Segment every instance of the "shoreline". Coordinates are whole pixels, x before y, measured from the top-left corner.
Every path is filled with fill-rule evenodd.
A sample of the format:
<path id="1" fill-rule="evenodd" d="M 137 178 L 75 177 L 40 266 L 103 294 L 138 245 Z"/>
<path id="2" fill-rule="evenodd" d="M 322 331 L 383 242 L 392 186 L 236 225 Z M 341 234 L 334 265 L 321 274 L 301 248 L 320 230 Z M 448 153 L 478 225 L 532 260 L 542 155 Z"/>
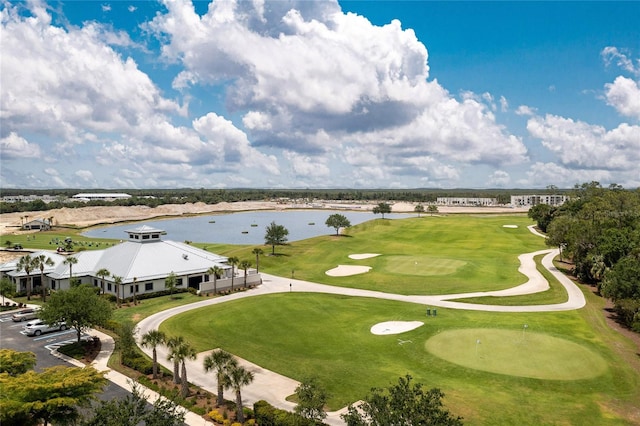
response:
<path id="1" fill-rule="evenodd" d="M 367 203 L 363 204 L 331 202 L 309 204 L 309 205 L 293 203 L 284 204 L 270 201 L 252 201 L 248 202 L 224 202 L 216 204 L 195 203 L 179 204 L 165 204 L 153 208 L 146 206 L 93 206 L 73 208 L 64 208 L 41 211 L 5 213 L 0 214 L 0 235 L 17 235 L 40 232 L 36 230 L 21 230 L 21 224 L 35 220 L 46 220 L 53 218 L 54 227 L 81 229 L 98 226 L 106 226 L 131 222 L 131 223 L 154 219 L 167 219 L 214 214 L 218 215 L 250 211 L 271 210 L 275 211 L 294 210 L 322 210 L 371 211 L 378 203 Z M 499 206 L 495 207 L 474 207 L 438 206 L 439 214 L 517 214 L 526 213 L 528 209 Z M 417 203 L 398 202 L 391 204 L 393 213 L 412 213 Z M 425 212 L 420 214 L 426 216 L 430 214 Z"/>

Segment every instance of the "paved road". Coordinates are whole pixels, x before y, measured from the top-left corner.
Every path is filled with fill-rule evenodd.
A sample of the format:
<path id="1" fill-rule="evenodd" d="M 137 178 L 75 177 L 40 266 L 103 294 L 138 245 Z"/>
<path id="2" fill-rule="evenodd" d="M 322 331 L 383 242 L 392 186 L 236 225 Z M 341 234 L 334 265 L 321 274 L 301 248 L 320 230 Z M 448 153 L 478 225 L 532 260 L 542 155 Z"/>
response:
<path id="1" fill-rule="evenodd" d="M 521 263 L 519 271 L 529 278 L 526 283 L 507 290 L 432 296 L 419 296 L 403 295 L 333 286 L 280 277 L 262 273 L 263 285 L 251 290 L 170 309 L 153 315 L 141 321 L 138 325 L 138 337 L 150 330 L 157 329 L 163 321 L 173 316 L 186 311 L 248 297 L 255 297 L 266 294 L 283 293 L 291 291 L 324 293 L 346 295 L 356 297 L 370 297 L 456 309 L 502 312 L 543 312 L 581 309 L 586 303 L 583 293 L 577 286 L 553 266 L 552 261 L 558 252 L 557 248 L 520 255 L 519 259 Z M 547 252 L 542 263 L 560 282 L 568 292 L 568 301 L 562 304 L 515 306 L 485 305 L 456 302 L 455 299 L 483 296 L 511 296 L 545 291 L 550 285 L 536 269 L 534 257 Z M 280 408 L 291 410 L 296 406 L 284 399 L 295 392 L 298 382 L 245 361 L 241 360 L 255 375 L 255 381 L 243 390 L 243 401 L 248 404 L 263 399 Z M 208 353 L 200 353 L 197 360 L 187 362 L 189 381 L 215 393 L 216 389 L 215 377 L 211 373 L 207 374 L 202 367 L 202 360 Z M 343 425 L 340 415 L 346 408 L 339 411 L 329 413 L 326 423 L 333 425 Z M 167 354 L 166 349 L 161 347 L 158 351 L 158 360 L 171 370 L 172 364 L 166 360 Z M 535 234 L 545 237 L 530 226 L 529 230 Z M 151 356 L 151 350 L 142 349 Z"/>

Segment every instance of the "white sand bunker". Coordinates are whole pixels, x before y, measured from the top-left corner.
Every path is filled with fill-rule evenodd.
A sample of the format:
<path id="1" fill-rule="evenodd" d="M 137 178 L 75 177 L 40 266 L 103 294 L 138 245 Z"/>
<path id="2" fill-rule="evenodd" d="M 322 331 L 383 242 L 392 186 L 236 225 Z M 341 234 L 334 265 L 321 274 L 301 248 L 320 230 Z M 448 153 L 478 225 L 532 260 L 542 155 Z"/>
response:
<path id="1" fill-rule="evenodd" d="M 398 334 L 410 331 L 415 329 L 425 324 L 419 321 L 389 321 L 376 324 L 377 325 L 372 326 L 370 330 L 372 334 L 377 335 L 383 335 Z"/>
<path id="2" fill-rule="evenodd" d="M 380 256 L 380 254 L 370 253 L 363 253 L 361 254 L 350 254 L 348 257 L 352 259 L 358 260 L 370 258 Z"/>
<path id="3" fill-rule="evenodd" d="M 518 225 L 503 225 L 504 228 L 518 228 Z"/>
<path id="4" fill-rule="evenodd" d="M 337 267 L 326 271 L 326 275 L 337 277 L 341 277 L 354 275 L 361 274 L 368 272 L 371 268 L 370 266 L 350 265 L 338 265 Z"/>

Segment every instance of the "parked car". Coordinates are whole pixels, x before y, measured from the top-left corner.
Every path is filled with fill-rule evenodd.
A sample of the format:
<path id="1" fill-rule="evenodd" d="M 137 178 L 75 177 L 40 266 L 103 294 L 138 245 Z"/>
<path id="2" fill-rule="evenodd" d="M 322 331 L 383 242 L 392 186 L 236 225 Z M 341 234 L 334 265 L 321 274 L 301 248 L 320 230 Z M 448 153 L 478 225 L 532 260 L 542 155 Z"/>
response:
<path id="1" fill-rule="evenodd" d="M 23 333 L 29 336 L 38 336 L 44 333 L 55 331 L 61 331 L 67 329 L 66 323 L 64 321 L 59 323 L 51 324 L 51 325 L 44 323 L 42 320 L 39 319 L 28 322 L 23 329 Z"/>
<path id="2" fill-rule="evenodd" d="M 12 319 L 14 322 L 18 322 L 32 320 L 37 318 L 38 310 L 39 309 L 31 308 L 27 308 L 21 310 L 17 312 L 12 315 Z"/>

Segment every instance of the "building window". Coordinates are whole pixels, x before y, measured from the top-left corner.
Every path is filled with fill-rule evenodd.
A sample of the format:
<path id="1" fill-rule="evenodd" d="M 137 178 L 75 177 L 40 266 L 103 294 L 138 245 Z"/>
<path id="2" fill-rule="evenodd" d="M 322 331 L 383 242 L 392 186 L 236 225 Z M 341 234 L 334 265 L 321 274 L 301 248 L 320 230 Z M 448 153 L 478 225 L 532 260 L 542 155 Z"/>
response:
<path id="1" fill-rule="evenodd" d="M 150 239 L 150 236 L 146 234 L 144 235 L 142 235 L 142 239 L 145 240 Z"/>
<path id="2" fill-rule="evenodd" d="M 108 291 L 112 291 L 112 284 L 110 283 L 108 283 L 107 286 Z"/>
<path id="3" fill-rule="evenodd" d="M 51 283 L 51 287 L 54 291 L 56 288 L 56 281 L 54 280 L 53 279 Z"/>
<path id="4" fill-rule="evenodd" d="M 153 283 L 145 283 L 145 291 L 153 291 Z"/>
<path id="5" fill-rule="evenodd" d="M 183 284 L 183 278 L 179 277 L 181 278 L 177 278 L 176 282 L 176 286 L 182 286 Z"/>

